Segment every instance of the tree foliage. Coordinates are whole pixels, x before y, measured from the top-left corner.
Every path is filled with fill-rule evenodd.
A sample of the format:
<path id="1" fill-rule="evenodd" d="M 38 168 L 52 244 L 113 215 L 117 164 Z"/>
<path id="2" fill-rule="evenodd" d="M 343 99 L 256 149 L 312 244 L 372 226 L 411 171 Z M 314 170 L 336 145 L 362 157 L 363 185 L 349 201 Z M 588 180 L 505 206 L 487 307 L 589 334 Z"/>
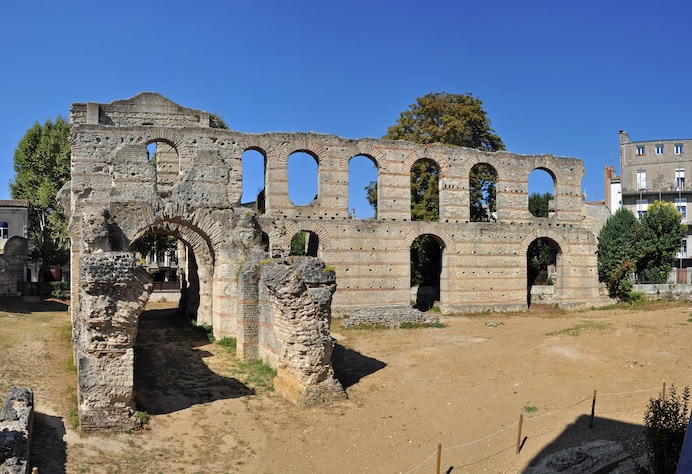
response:
<path id="1" fill-rule="evenodd" d="M 435 162 L 428 160 L 419 160 L 412 166 L 410 174 L 411 198 L 411 219 L 417 221 L 435 221 L 439 219 L 439 168 Z"/>
<path id="2" fill-rule="evenodd" d="M 25 199 L 29 201 L 29 215 L 28 236 L 30 243 L 30 260 L 51 264 L 62 264 L 68 261 L 69 242 L 66 227 L 66 221 L 63 210 L 56 200 L 56 194 L 70 178 L 70 150 L 68 139 L 70 130 L 69 125 L 61 116 L 54 121 L 48 120 L 42 125 L 37 122 L 27 131 L 20 141 L 14 153 L 14 179 L 10 184 L 10 191 L 13 199 Z"/>
<path id="3" fill-rule="evenodd" d="M 488 222 L 495 219 L 496 211 L 496 189 L 497 171 L 491 166 L 484 163 L 480 163 L 473 166 L 470 172 L 469 177 L 470 217 L 470 222 Z"/>
<path id="4" fill-rule="evenodd" d="M 536 217 L 549 217 L 549 203 L 553 198 L 552 193 L 548 192 L 542 194 L 538 193 L 533 193 L 529 196 L 528 203 L 528 207 L 531 214 Z"/>
<path id="5" fill-rule="evenodd" d="M 625 299 L 632 287 L 631 279 L 633 271 L 640 257 L 640 246 L 641 228 L 639 222 L 631 211 L 622 208 L 617 210 L 615 214 L 608 219 L 599 233 L 597 251 L 597 269 L 599 280 L 606 283 L 611 296 Z"/>
<path id="6" fill-rule="evenodd" d="M 387 134 L 382 138 L 396 140 L 405 140 L 423 144 L 437 143 L 493 151 L 504 149 L 504 143 L 491 127 L 489 119 L 480 99 L 470 94 L 450 94 L 443 92 L 426 94 L 416 99 L 416 103 L 410 105 L 408 110 L 402 112 L 396 124 L 388 128 Z"/>
<path id="7" fill-rule="evenodd" d="M 446 145 L 473 148 L 488 151 L 496 151 L 506 148 L 501 139 L 493 130 L 486 112 L 480 99 L 470 94 L 453 94 L 438 92 L 416 98 L 416 103 L 410 105 L 408 109 L 402 112 L 396 124 L 390 127 L 383 139 L 404 140 L 422 144 L 442 143 Z M 492 203 L 494 207 L 494 178 L 491 184 L 486 182 L 488 175 L 482 167 L 478 173 L 472 172 L 470 178 L 471 186 L 478 193 L 486 193 L 487 197 L 492 197 Z M 432 186 L 428 198 L 436 203 L 439 201 L 438 185 L 439 169 L 434 176 L 421 176 L 419 181 Z M 377 184 L 374 180 L 366 188 L 369 203 L 376 209 L 377 195 Z M 424 204 L 418 203 L 416 213 L 420 211 L 425 215 L 432 215 L 433 202 Z M 421 165 L 420 168 L 412 169 L 412 173 L 420 173 L 430 169 Z"/>
<path id="8" fill-rule="evenodd" d="M 681 246 L 681 240 L 687 235 L 687 225 L 681 223 L 682 214 L 678 212 L 673 203 L 661 201 L 654 201 L 648 208 L 646 214 L 641 218 L 642 236 L 642 242 L 641 255 L 637 263 L 637 272 L 642 280 L 650 282 L 663 283 L 667 281 L 668 275 L 675 264 L 676 256 Z"/>
<path id="9" fill-rule="evenodd" d="M 650 399 L 644 418 L 646 429 L 647 453 L 650 465 L 654 473 L 659 474 L 676 472 L 690 418 L 689 404 L 690 392 L 687 386 L 683 389 L 682 397 L 678 395 L 675 386 L 672 386 L 668 398 Z"/>

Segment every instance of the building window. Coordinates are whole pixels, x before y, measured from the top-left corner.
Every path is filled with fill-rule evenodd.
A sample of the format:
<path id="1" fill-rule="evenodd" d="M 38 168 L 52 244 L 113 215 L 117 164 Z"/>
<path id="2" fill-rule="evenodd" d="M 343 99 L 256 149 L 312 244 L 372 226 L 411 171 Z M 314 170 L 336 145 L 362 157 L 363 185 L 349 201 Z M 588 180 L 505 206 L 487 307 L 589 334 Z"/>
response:
<path id="1" fill-rule="evenodd" d="M 638 170 L 637 173 L 637 190 L 641 190 L 646 189 L 646 171 L 644 170 Z"/>
<path id="2" fill-rule="evenodd" d="M 648 200 L 646 199 L 639 199 L 637 200 L 636 201 L 636 205 L 637 217 L 640 219 L 647 214 L 648 206 Z"/>
<path id="3" fill-rule="evenodd" d="M 7 222 L 0 222 L 0 239 L 8 239 L 9 237 L 9 227 Z"/>
<path id="4" fill-rule="evenodd" d="M 662 144 L 657 144 L 655 147 L 655 151 L 656 155 L 663 155 L 664 153 L 664 145 Z"/>
<path id="5" fill-rule="evenodd" d="M 644 156 L 645 154 L 645 146 L 643 145 L 638 145 L 636 148 L 636 155 L 639 156 Z"/>
<path id="6" fill-rule="evenodd" d="M 687 199 L 685 198 L 676 198 L 675 201 L 675 206 L 678 212 L 680 212 L 682 217 L 681 216 L 681 221 L 682 223 L 686 223 L 686 219 Z"/>
<path id="7" fill-rule="evenodd" d="M 683 144 L 679 143 L 677 143 L 676 145 L 675 143 L 674 150 L 676 155 L 679 155 L 683 153 Z"/>
<path id="8" fill-rule="evenodd" d="M 679 191 L 685 187 L 685 170 L 683 169 L 676 169 L 675 172 L 675 179 L 676 187 Z"/>
<path id="9" fill-rule="evenodd" d="M 687 258 L 687 239 L 685 238 L 684 237 L 681 241 L 680 254 L 679 258 Z"/>

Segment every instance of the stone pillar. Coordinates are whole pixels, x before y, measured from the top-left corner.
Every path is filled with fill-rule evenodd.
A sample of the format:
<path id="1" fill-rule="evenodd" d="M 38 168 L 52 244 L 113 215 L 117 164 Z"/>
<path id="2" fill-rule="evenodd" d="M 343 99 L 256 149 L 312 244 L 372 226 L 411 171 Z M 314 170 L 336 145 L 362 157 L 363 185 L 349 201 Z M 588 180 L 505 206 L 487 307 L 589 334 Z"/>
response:
<path id="1" fill-rule="evenodd" d="M 278 374 L 274 381 L 275 389 L 287 399 L 298 405 L 308 405 L 345 398 L 345 393 L 340 383 L 335 379 L 331 361 L 333 342 L 330 333 L 331 311 L 331 299 L 336 287 L 335 272 L 325 269 L 324 263 L 320 259 L 308 257 L 270 261 L 261 267 L 260 283 L 268 301 L 262 301 L 263 308 L 262 325 L 273 325 L 273 347 L 267 349 L 274 352 Z"/>
<path id="2" fill-rule="evenodd" d="M 78 396 L 80 423 L 83 430 L 128 430 L 138 425 L 132 417 L 135 409 L 134 400 L 134 346 L 137 330 L 138 318 L 147 302 L 152 288 L 151 279 L 130 252 L 101 252 L 82 256 L 80 260 L 78 317 L 74 322 L 74 338 L 78 376 Z"/>

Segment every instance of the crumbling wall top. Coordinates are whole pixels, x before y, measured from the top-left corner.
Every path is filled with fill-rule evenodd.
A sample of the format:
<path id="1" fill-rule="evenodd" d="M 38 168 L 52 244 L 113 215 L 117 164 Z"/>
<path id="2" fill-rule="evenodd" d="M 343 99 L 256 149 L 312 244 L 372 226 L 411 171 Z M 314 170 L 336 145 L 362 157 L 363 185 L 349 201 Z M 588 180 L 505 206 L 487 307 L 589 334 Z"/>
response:
<path id="1" fill-rule="evenodd" d="M 142 92 L 129 99 L 114 101 L 108 104 L 88 103 L 73 103 L 70 110 L 70 123 L 74 125 L 101 125 L 127 127 L 140 126 L 171 127 L 190 127 L 209 128 L 215 126 L 208 112 L 184 107 L 155 92 Z"/>

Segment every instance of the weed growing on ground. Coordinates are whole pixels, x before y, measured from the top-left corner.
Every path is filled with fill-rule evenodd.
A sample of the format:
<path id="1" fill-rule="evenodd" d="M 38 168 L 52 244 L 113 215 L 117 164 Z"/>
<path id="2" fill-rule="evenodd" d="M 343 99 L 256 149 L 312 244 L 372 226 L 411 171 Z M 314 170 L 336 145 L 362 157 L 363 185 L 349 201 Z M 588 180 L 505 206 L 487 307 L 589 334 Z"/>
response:
<path id="1" fill-rule="evenodd" d="M 551 332 L 546 334 L 548 336 L 561 336 L 559 335 L 578 336 L 587 332 L 592 332 L 605 330 L 610 328 L 611 324 L 607 322 L 597 321 L 583 321 L 583 322 L 572 327 L 556 331 Z"/>
<path id="2" fill-rule="evenodd" d="M 534 413 L 538 411 L 538 409 L 536 406 L 530 405 L 525 405 L 523 409 L 525 413 Z"/>
<path id="3" fill-rule="evenodd" d="M 150 420 L 150 416 L 148 412 L 144 411 L 135 411 L 134 415 L 133 415 L 136 421 L 140 427 L 149 424 Z"/>
<path id="4" fill-rule="evenodd" d="M 237 343 L 235 338 L 231 337 L 224 337 L 217 341 L 217 344 L 225 349 L 231 354 L 235 356 L 236 352 L 236 347 Z"/>
<path id="5" fill-rule="evenodd" d="M 79 428 L 80 423 L 79 416 L 78 403 L 78 399 L 77 395 L 72 395 L 70 399 L 71 405 L 68 415 L 72 428 L 75 429 Z"/>
<path id="6" fill-rule="evenodd" d="M 233 371 L 238 375 L 239 375 L 244 383 L 249 383 L 257 387 L 263 388 L 268 391 L 272 391 L 274 389 L 273 384 L 273 379 L 277 376 L 277 371 L 261 360 L 255 360 L 244 362 L 238 361 Z"/>

